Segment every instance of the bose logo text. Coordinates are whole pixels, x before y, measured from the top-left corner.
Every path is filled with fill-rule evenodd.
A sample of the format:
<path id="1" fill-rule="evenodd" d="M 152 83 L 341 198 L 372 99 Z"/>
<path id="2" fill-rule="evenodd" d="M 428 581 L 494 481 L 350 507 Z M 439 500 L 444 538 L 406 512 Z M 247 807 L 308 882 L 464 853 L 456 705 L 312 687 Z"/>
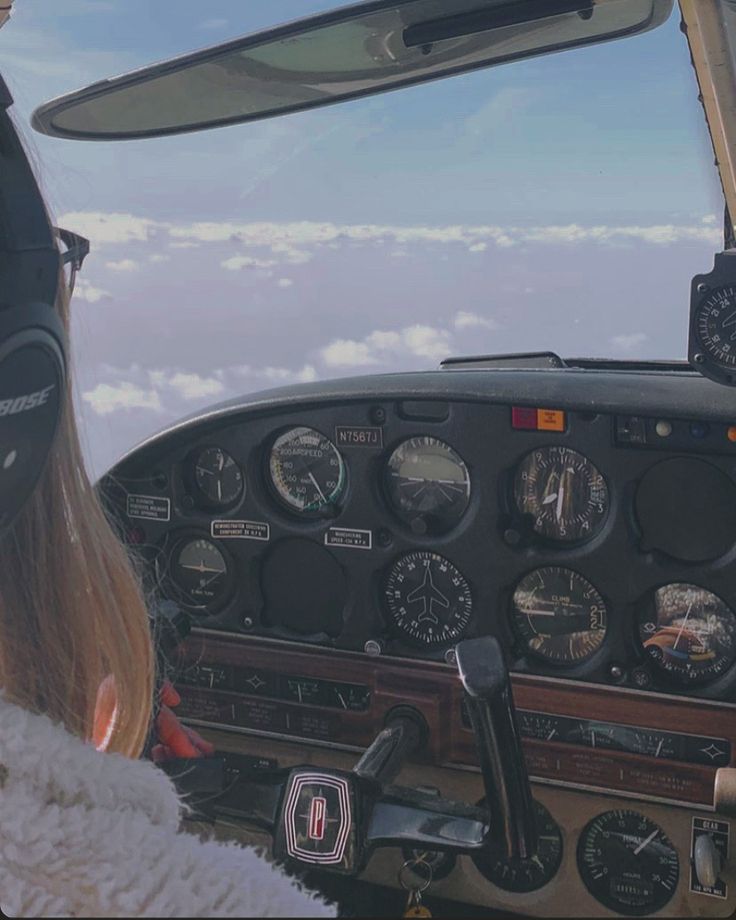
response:
<path id="1" fill-rule="evenodd" d="M 43 389 L 32 393 L 19 396 L 13 399 L 0 400 L 0 417 L 9 415 L 13 415 L 40 407 L 46 403 L 51 392 L 55 387 L 55 383 Z"/>

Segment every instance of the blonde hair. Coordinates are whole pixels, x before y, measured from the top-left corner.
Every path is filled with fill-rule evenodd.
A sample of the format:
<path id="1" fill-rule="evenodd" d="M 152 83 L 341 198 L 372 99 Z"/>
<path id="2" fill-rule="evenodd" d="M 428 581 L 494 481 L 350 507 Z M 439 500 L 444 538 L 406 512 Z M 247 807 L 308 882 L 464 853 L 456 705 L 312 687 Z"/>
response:
<path id="1" fill-rule="evenodd" d="M 113 532 L 85 470 L 73 408 L 71 387 L 68 383 L 65 406 L 53 450 L 33 496 L 9 531 L 0 538 L 0 683 L 7 699 L 33 712 L 44 713 L 87 742 L 93 740 L 98 692 L 104 680 L 115 687 L 114 719 L 105 738 L 104 749 L 136 757 L 141 755 L 151 723 L 155 666 L 149 619 L 140 582 L 124 547 Z M 69 325 L 69 298 L 64 294 L 57 305 L 66 329 Z"/>

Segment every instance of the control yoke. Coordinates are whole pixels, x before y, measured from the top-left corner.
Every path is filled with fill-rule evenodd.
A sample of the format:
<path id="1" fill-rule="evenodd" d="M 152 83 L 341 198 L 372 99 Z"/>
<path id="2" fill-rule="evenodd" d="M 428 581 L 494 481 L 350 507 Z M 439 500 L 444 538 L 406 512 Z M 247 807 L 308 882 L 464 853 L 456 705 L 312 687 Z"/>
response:
<path id="1" fill-rule="evenodd" d="M 465 692 L 465 702 L 476 737 L 485 790 L 485 802 L 482 807 L 445 800 L 422 790 L 391 785 L 407 758 L 424 744 L 428 729 L 420 712 L 406 705 L 389 712 L 385 727 L 350 772 L 305 766 L 282 770 L 242 770 L 234 781 L 226 782 L 224 762 L 213 759 L 169 762 L 163 766 L 182 789 L 207 802 L 205 809 L 212 817 L 228 815 L 272 833 L 274 858 L 308 867 L 325 869 L 350 875 L 359 873 L 373 849 L 389 846 L 466 853 L 493 847 L 503 858 L 524 859 L 536 854 L 537 840 L 533 803 L 517 726 L 510 682 L 499 643 L 492 636 L 462 641 L 456 648 L 459 673 Z"/>

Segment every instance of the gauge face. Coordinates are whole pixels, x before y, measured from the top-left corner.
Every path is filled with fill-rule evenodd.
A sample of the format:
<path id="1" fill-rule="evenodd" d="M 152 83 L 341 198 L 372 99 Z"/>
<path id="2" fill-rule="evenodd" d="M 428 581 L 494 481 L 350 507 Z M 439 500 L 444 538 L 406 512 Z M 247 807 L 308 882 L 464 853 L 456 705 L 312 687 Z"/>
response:
<path id="1" fill-rule="evenodd" d="M 451 447 L 442 441 L 429 436 L 407 439 L 395 449 L 389 460 L 386 472 L 386 483 L 389 500 L 396 514 L 418 534 L 436 534 L 448 531 L 459 521 L 467 507 L 470 495 L 470 477 L 464 461 Z"/>
<path id="2" fill-rule="evenodd" d="M 592 538 L 604 524 L 609 508 L 608 490 L 602 474 L 584 455 L 567 447 L 552 446 L 535 449 L 523 459 L 516 473 L 514 485 L 514 498 L 520 514 L 531 516 L 534 533 L 553 541 L 566 543 L 583 541 Z"/>
<path id="3" fill-rule="evenodd" d="M 587 888 L 598 901 L 613 911 L 632 916 L 647 915 L 663 908 L 674 894 L 679 879 L 679 866 L 677 852 L 659 826 L 637 812 L 626 810 L 617 810 L 604 813 L 589 823 L 581 834 L 577 854 L 579 871 Z"/>
<path id="4" fill-rule="evenodd" d="M 193 464 L 194 480 L 199 491 L 208 505 L 217 508 L 224 508 L 237 502 L 244 493 L 245 485 L 243 473 L 236 461 L 225 451 L 217 447 L 208 447 L 199 452 L 194 459 Z"/>
<path id="5" fill-rule="evenodd" d="M 455 566 L 440 555 L 430 552 L 414 552 L 401 557 L 394 565 L 389 574 L 384 591 L 385 600 L 393 625 L 405 636 L 422 645 L 436 645 L 455 641 L 462 636 L 470 620 L 472 609 L 472 597 L 467 581 Z"/>
<path id="6" fill-rule="evenodd" d="M 473 858 L 476 866 L 483 875 L 496 886 L 510 892 L 531 892 L 543 887 L 556 875 L 562 860 L 562 836 L 559 828 L 547 809 L 540 802 L 535 802 L 536 819 L 539 836 L 538 851 L 532 858 L 509 860 L 492 848 L 474 853 Z"/>
<path id="7" fill-rule="evenodd" d="M 736 659 L 736 616 L 720 597 L 699 586 L 683 583 L 673 583 L 661 587 L 655 591 L 643 610 L 639 622 L 639 635 L 644 651 L 659 672 L 680 685 L 696 685 L 715 679 L 731 667 Z"/>
<path id="8" fill-rule="evenodd" d="M 229 595 L 231 578 L 229 568 L 224 553 L 210 540 L 202 538 L 185 539 L 175 545 L 169 563 L 169 576 L 177 590 L 176 600 L 186 607 L 211 612 L 226 601 Z"/>
<path id="9" fill-rule="evenodd" d="M 346 481 L 346 471 L 344 462 L 339 452 L 330 440 L 314 429 L 306 427 L 295 427 L 281 434 L 272 445 L 269 463 L 269 470 L 271 482 L 277 496 L 286 507 L 297 513 L 317 513 L 336 505 L 344 492 Z"/>
<path id="10" fill-rule="evenodd" d="M 529 653 L 556 664 L 567 665 L 584 661 L 596 652 L 604 641 L 607 625 L 607 613 L 604 601 L 593 585 L 574 571 L 559 567 L 543 567 L 528 573 L 517 586 L 512 599 L 512 617 L 515 628 Z"/>
<path id="11" fill-rule="evenodd" d="M 732 285 L 715 289 L 708 298 L 699 304 L 695 325 L 698 337 L 704 350 L 720 365 L 729 369 L 736 369 L 736 289 Z"/>

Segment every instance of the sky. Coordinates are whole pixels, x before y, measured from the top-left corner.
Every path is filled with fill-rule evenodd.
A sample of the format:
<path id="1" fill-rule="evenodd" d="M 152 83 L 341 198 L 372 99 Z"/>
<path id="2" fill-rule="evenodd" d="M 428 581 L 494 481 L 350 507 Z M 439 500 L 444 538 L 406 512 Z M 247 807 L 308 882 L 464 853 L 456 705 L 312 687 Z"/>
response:
<path id="1" fill-rule="evenodd" d="M 258 123 L 163 139 L 102 143 L 50 139 L 31 132 L 29 114 L 44 101 L 90 82 L 338 5 L 326 0 L 207 0 L 16 0 L 14 16 L 0 35 L 0 70 L 14 93 L 16 114 L 32 149 L 46 195 L 59 224 L 89 237 L 93 246 L 75 291 L 72 332 L 79 416 L 90 469 L 96 476 L 143 438 L 192 412 L 224 399 L 275 386 L 357 374 L 436 368 L 443 357 L 543 349 L 569 356 L 682 359 L 686 354 L 689 283 L 693 274 L 710 270 L 714 253 L 722 248 L 722 195 L 686 45 L 675 13 L 662 28 L 635 38 L 498 67 L 376 97 Z"/>

